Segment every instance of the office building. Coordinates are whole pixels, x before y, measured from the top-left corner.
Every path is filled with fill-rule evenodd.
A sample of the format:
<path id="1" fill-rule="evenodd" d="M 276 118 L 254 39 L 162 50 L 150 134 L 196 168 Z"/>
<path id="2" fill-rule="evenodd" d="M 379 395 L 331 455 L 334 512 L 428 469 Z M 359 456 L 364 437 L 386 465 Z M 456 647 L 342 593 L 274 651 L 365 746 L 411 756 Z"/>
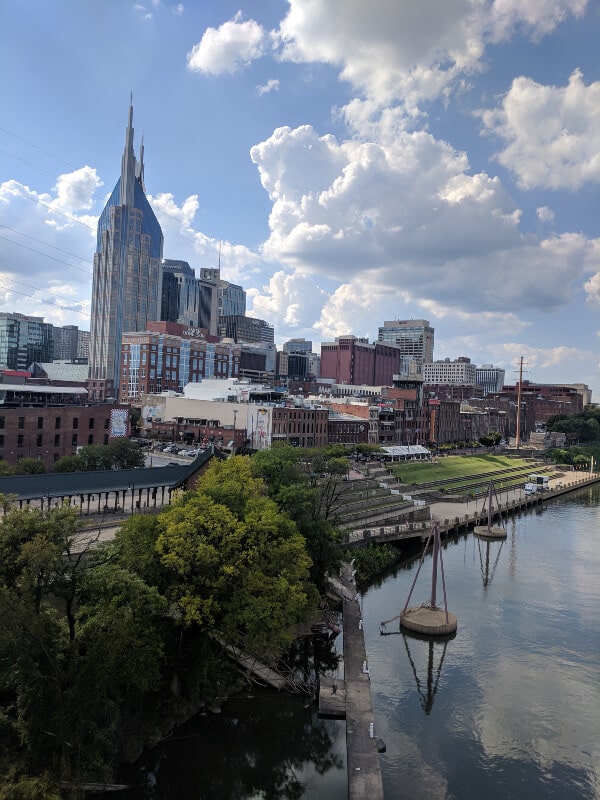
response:
<path id="1" fill-rule="evenodd" d="M 476 384 L 483 388 L 484 394 L 491 394 L 500 392 L 504 386 L 505 370 L 489 364 L 485 364 L 476 368 Z"/>
<path id="2" fill-rule="evenodd" d="M 206 378 L 229 379 L 239 377 L 241 347 L 232 343 L 210 342 L 196 336 L 195 331 L 175 323 L 163 322 L 148 323 L 148 331 L 124 333 L 122 338 L 120 400 L 126 402 L 138 399 L 144 395 L 170 391 L 182 393 L 186 384 L 201 381 Z"/>
<path id="3" fill-rule="evenodd" d="M 27 370 L 30 364 L 36 361 L 48 362 L 54 360 L 54 350 L 53 327 L 51 323 L 45 323 L 42 317 L 27 316 L 19 313 L 1 312 L 0 317 L 0 366 L 13 370 Z"/>
<path id="4" fill-rule="evenodd" d="M 301 338 L 294 338 L 284 343 L 282 349 L 284 353 L 312 353 L 312 341 Z"/>
<path id="5" fill-rule="evenodd" d="M 404 356 L 400 347 L 381 341 L 371 344 L 365 339 L 351 336 L 337 337 L 333 343 L 322 343 L 320 371 L 321 377 L 332 378 L 335 382 L 356 385 L 380 386 L 384 385 L 391 386 L 395 376 L 401 373 Z"/>
<path id="6" fill-rule="evenodd" d="M 140 160 L 136 160 L 133 147 L 133 107 L 130 105 L 120 177 L 99 219 L 97 234 L 97 246 L 94 258 L 91 315 L 90 348 L 90 394 L 92 398 L 118 397 L 120 377 L 119 373 L 122 337 L 125 332 L 146 331 L 147 323 L 160 319 L 163 237 L 162 230 L 146 197 L 144 182 L 143 143 L 140 149 Z"/>
<path id="7" fill-rule="evenodd" d="M 456 360 L 452 361 L 448 358 L 430 363 L 424 363 L 423 368 L 423 380 L 425 385 L 451 385 L 476 386 L 476 365 L 472 364 L 469 358 L 465 357 L 460 357 Z"/>
<path id="8" fill-rule="evenodd" d="M 218 286 L 214 282 L 197 278 L 194 271 L 186 261 L 164 259 L 162 269 L 161 320 L 198 328 L 206 329 L 210 334 L 215 335 L 217 330 L 218 310 L 217 304 L 218 294 Z"/>
<path id="9" fill-rule="evenodd" d="M 434 341 L 434 330 L 430 325 L 429 321 L 422 319 L 415 320 L 401 320 L 385 321 L 383 326 L 379 328 L 378 341 L 395 345 L 399 348 L 402 355 L 407 357 L 403 362 L 405 370 L 412 361 L 417 365 L 419 371 L 424 363 L 433 361 Z"/>
<path id="10" fill-rule="evenodd" d="M 274 344 L 274 328 L 265 321 L 261 319 L 239 315 L 231 315 L 223 317 L 223 323 L 218 334 L 223 338 L 230 338 L 239 343 L 243 342 L 249 344 L 259 344 L 263 345 Z"/>
<path id="11" fill-rule="evenodd" d="M 217 312 L 216 326 L 220 336 L 225 336 L 220 332 L 224 325 L 224 318 L 232 316 L 245 316 L 246 312 L 246 291 L 240 286 L 224 280 L 220 276 L 220 268 L 201 268 L 200 273 L 200 280 L 215 285 L 217 290 Z"/>

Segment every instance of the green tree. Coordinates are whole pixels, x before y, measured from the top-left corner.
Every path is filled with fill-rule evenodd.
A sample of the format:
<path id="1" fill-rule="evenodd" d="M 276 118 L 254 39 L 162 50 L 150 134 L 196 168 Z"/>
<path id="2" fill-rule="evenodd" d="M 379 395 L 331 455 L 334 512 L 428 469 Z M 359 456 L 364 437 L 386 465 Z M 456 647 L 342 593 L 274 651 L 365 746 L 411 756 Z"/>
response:
<path id="1" fill-rule="evenodd" d="M 144 453 L 137 444 L 124 437 L 119 437 L 112 440 L 105 446 L 109 453 L 111 468 L 120 469 L 127 469 L 145 466 L 145 457 Z"/>
<path id="2" fill-rule="evenodd" d="M 57 460 L 53 466 L 53 472 L 62 473 L 83 471 L 83 461 L 76 455 L 67 455 Z"/>
<path id="3" fill-rule="evenodd" d="M 0 459 L 0 476 L 5 476 L 14 474 L 13 467 L 7 462 L 3 459 Z"/>
<path id="4" fill-rule="evenodd" d="M 317 586 L 321 586 L 326 571 L 335 569 L 339 563 L 341 552 L 338 545 L 339 537 L 335 530 L 335 526 L 343 509 L 343 497 L 353 491 L 350 482 L 344 480 L 347 474 L 349 464 L 347 459 L 338 457 L 338 451 L 327 448 L 309 448 L 303 450 L 286 445 L 278 445 L 268 450 L 255 454 L 252 460 L 252 471 L 264 478 L 269 496 L 295 521 L 301 534 L 305 537 L 309 554 L 312 561 L 311 579 Z"/>
<path id="5" fill-rule="evenodd" d="M 13 469 L 13 474 L 20 475 L 27 475 L 42 474 L 46 472 L 46 468 L 40 459 L 30 458 L 20 458 L 17 462 Z"/>
<path id="6" fill-rule="evenodd" d="M 145 463 L 145 455 L 138 445 L 122 436 L 113 440 L 106 445 L 88 445 L 80 448 L 78 454 L 63 457 L 54 464 L 54 472 L 90 471 L 116 469 L 126 469 L 143 467 Z"/>
<path id="7" fill-rule="evenodd" d="M 162 659 L 162 641 L 159 632 L 166 605 L 155 587 L 149 587 L 139 577 L 106 560 L 109 554 L 101 548 L 92 554 L 91 543 L 77 538 L 79 520 L 74 510 L 65 506 L 43 513 L 36 509 L 9 511 L 0 527 L 0 723 L 5 748 L 0 750 L 0 775 L 6 763 L 14 765 L 11 781 L 16 787 L 24 776 L 47 776 L 57 781 L 106 780 L 109 776 L 119 746 L 121 710 L 158 684 Z"/>
<path id="8" fill-rule="evenodd" d="M 236 456 L 210 468 L 195 492 L 183 494 L 161 517 L 161 532 L 158 537 L 157 548 L 163 563 L 174 575 L 170 596 L 175 602 L 185 625 L 195 623 L 233 639 L 242 638 L 251 649 L 276 652 L 292 641 L 296 624 L 308 617 L 316 597 L 309 579 L 310 559 L 306 551 L 305 541 L 290 518 L 281 512 L 273 501 L 263 495 L 263 482 L 253 478 L 248 457 Z"/>
<path id="9" fill-rule="evenodd" d="M 88 445 L 80 448 L 77 454 L 79 460 L 83 471 L 92 471 L 112 469 L 113 465 L 112 455 L 108 445 Z"/>

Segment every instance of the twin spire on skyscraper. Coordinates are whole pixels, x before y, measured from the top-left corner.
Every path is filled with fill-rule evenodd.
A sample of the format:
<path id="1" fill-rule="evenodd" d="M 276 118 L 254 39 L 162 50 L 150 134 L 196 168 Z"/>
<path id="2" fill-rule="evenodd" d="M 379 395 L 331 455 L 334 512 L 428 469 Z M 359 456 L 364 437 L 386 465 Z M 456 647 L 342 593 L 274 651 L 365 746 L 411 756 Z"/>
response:
<path id="1" fill-rule="evenodd" d="M 122 159 L 121 178 L 120 186 L 121 190 L 120 204 L 130 206 L 135 205 L 135 182 L 137 178 L 140 182 L 145 193 L 144 178 L 144 164 L 143 160 L 144 152 L 143 138 L 140 148 L 140 158 L 138 162 L 136 159 L 133 144 L 134 135 L 133 120 L 133 101 L 131 92 L 128 119 L 128 124 L 126 130 L 126 136 L 125 147 Z"/>

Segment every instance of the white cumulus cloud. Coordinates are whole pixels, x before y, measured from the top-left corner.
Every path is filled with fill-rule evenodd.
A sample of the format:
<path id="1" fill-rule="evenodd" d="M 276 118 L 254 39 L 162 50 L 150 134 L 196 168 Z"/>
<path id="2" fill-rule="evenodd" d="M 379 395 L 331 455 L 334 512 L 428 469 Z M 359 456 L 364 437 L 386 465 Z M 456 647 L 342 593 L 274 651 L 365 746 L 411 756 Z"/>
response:
<path id="1" fill-rule="evenodd" d="M 536 213 L 539 220 L 544 223 L 549 223 L 553 222 L 555 218 L 555 214 L 553 210 L 546 206 L 536 208 Z"/>
<path id="2" fill-rule="evenodd" d="M 596 244 L 581 234 L 566 233 L 539 240 L 520 232 L 520 211 L 497 178 L 483 173 L 470 174 L 467 157 L 425 132 L 402 132 L 393 143 L 382 144 L 352 140 L 339 142 L 332 136 L 319 137 L 310 126 L 277 129 L 270 138 L 250 150 L 273 204 L 269 222 L 271 232 L 261 251 L 267 260 L 283 264 L 290 270 L 349 285 L 359 280 L 379 287 L 381 291 L 409 291 L 413 300 L 425 299 L 461 309 L 504 313 L 524 308 L 555 309 L 568 302 L 576 288 L 580 288 L 586 274 L 597 271 L 600 265 Z M 332 331 L 340 326 L 327 323 L 324 327 Z"/>
<path id="3" fill-rule="evenodd" d="M 585 85 L 582 73 L 576 69 L 572 74 L 566 87 L 546 86 L 524 76 L 514 79 L 511 87 L 498 108 L 480 112 L 485 130 L 505 140 L 506 146 L 497 156 L 498 160 L 515 174 L 523 188 L 569 189 L 574 191 L 589 182 L 598 183 L 600 178 L 600 81 Z"/>
<path id="4" fill-rule="evenodd" d="M 215 75 L 226 73 L 232 73 L 263 55 L 269 42 L 268 35 L 262 26 L 253 20 L 243 20 L 240 11 L 234 18 L 224 23 L 218 28 L 209 27 L 205 31 L 200 42 L 195 45 L 187 56 L 187 65 L 189 70 Z"/>
<path id="5" fill-rule="evenodd" d="M 518 33 L 538 39 L 548 34 L 568 16 L 584 14 L 588 0 L 499 0 L 483 3 L 478 0 L 405 0 L 395 3 L 384 0 L 373 0 L 367 4 L 360 0 L 289 0 L 290 8 L 276 35 L 280 45 L 282 57 L 299 62 L 323 62 L 340 69 L 340 75 L 365 97 L 381 107 L 399 101 L 411 115 L 422 101 L 434 99 L 446 92 L 465 74 L 480 69 L 486 44 L 507 39 Z"/>

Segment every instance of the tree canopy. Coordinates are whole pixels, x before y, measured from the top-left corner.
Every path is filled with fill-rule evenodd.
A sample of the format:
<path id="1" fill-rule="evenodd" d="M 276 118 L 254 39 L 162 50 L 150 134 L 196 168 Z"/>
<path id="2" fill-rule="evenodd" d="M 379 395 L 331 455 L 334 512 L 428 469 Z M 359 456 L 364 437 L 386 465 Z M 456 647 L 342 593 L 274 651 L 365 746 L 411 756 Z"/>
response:
<path id="1" fill-rule="evenodd" d="M 236 456 L 212 465 L 193 490 L 176 495 L 171 506 L 157 515 L 135 515 L 125 523 L 112 541 L 98 546 L 95 532 L 80 532 L 81 517 L 67 505 L 48 510 L 11 508 L 11 497 L 0 499 L 6 511 L 0 522 L 0 776 L 0 797 L 35 796 L 34 789 L 49 797 L 61 781 L 71 784 L 109 780 L 122 748 L 139 734 L 141 746 L 146 729 L 155 732 L 184 700 L 194 705 L 227 690 L 237 674 L 220 645 L 224 639 L 266 659 L 277 657 L 294 640 L 298 625 L 310 619 L 319 597 L 311 578 L 312 561 L 308 550 L 318 553 L 319 536 L 331 543 L 330 528 L 321 520 L 316 532 L 310 528 L 318 519 L 319 483 L 327 473 L 321 473 L 315 486 L 304 460 L 277 453 L 282 469 L 263 464 L 270 476 L 285 476 L 277 488 L 293 514 L 286 512 L 248 456 Z M 333 474 L 340 470 L 333 458 L 318 463 Z"/>
<path id="2" fill-rule="evenodd" d="M 126 438 L 121 437 L 111 440 L 107 445 L 88 445 L 80 448 L 77 454 L 65 456 L 54 463 L 54 472 L 61 472 L 89 471 L 143 467 L 145 463 L 145 455 L 138 445 Z"/>

